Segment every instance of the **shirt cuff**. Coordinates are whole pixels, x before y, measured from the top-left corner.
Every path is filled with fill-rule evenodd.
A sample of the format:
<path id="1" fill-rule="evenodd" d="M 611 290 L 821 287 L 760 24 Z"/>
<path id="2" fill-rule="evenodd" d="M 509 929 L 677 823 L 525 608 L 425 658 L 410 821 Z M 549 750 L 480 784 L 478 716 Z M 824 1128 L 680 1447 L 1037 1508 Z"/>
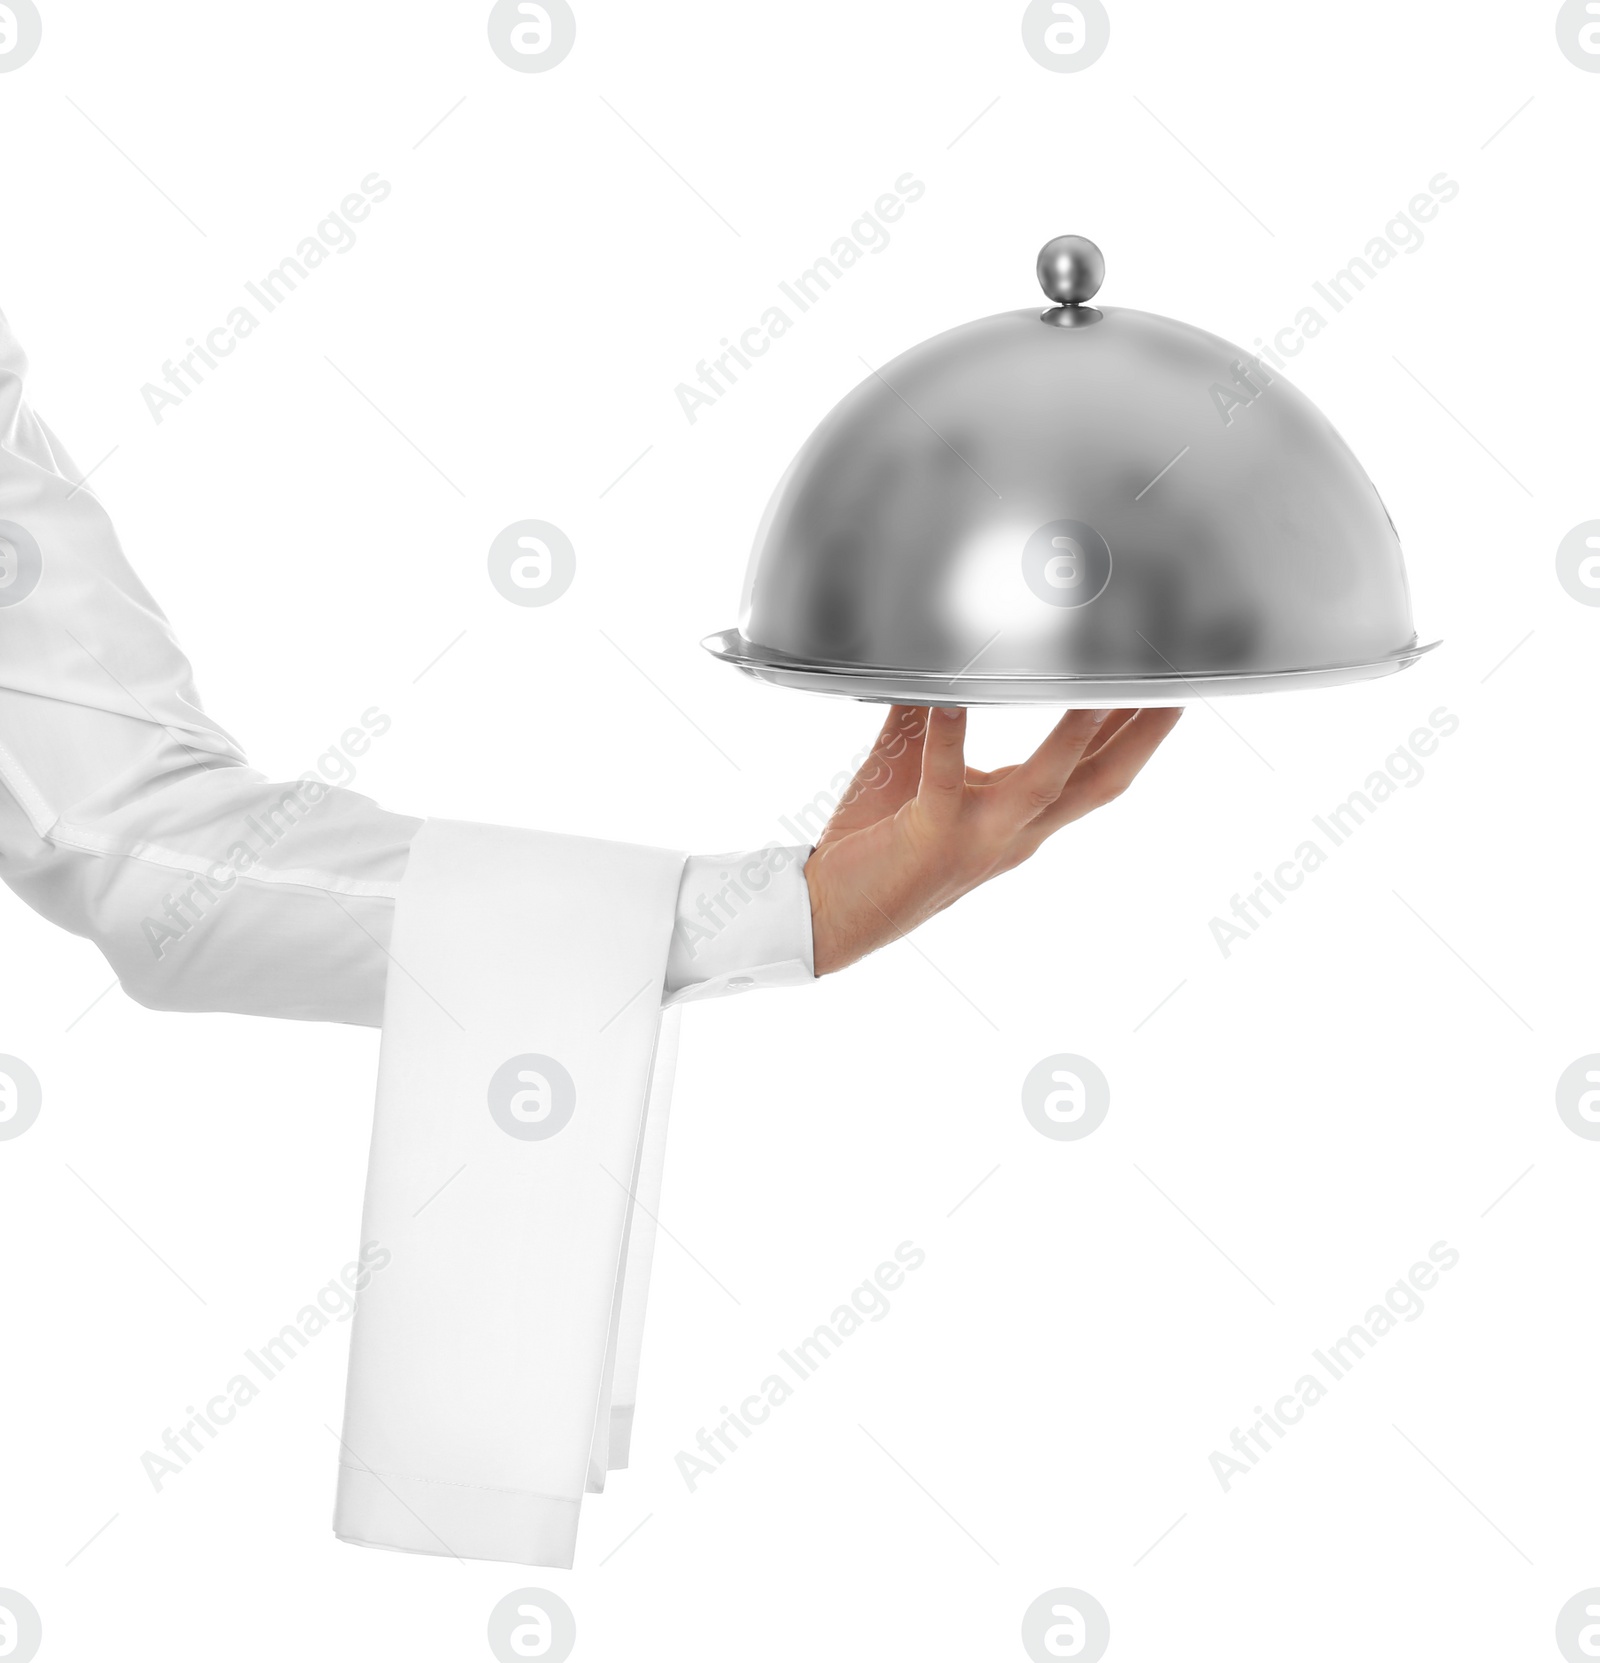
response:
<path id="1" fill-rule="evenodd" d="M 810 899 L 804 873 L 811 846 L 785 847 L 771 846 L 752 852 L 688 857 L 681 880 L 662 1003 L 670 1005 L 758 988 L 798 985 L 815 979 Z"/>

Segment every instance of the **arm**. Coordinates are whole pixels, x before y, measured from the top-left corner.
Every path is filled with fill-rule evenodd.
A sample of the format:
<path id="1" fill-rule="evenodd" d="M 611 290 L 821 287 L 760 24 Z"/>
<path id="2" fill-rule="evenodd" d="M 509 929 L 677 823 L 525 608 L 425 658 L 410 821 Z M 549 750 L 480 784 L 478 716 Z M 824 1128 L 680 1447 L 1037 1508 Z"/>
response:
<path id="1" fill-rule="evenodd" d="M 223 1011 L 379 1025 L 394 901 L 419 821 L 314 775 L 275 783 L 249 767 L 239 745 L 203 710 L 189 666 L 164 615 L 125 559 L 108 516 L 22 393 L 27 361 L 0 317 L 0 874 L 32 908 L 100 947 L 130 996 L 156 1009 Z M 668 1001 L 811 977 L 810 919 L 800 849 L 761 853 L 761 889 L 720 914 L 708 938 L 700 898 L 735 856 L 688 861 L 665 991 Z M 362 726 L 379 735 L 389 719 L 371 709 Z"/>

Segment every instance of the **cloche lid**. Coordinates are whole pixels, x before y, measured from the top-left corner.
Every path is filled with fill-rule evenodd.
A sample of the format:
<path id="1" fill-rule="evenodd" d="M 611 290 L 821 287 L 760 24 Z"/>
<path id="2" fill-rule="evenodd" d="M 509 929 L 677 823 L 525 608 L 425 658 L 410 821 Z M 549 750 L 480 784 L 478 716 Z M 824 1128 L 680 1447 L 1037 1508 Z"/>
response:
<path id="1" fill-rule="evenodd" d="M 706 638 L 711 652 L 766 682 L 873 700 L 912 703 L 1179 704 L 1198 697 L 1353 682 L 1406 668 L 1420 656 L 1398 536 L 1376 489 L 1330 422 L 1273 367 L 1200 328 L 1152 313 L 1092 305 L 1105 273 L 1099 248 L 1071 235 L 1046 243 L 1036 269 L 1051 307 L 1005 312 L 938 334 L 871 374 L 836 406 L 802 447 L 773 493 L 750 558 L 739 628 Z"/>

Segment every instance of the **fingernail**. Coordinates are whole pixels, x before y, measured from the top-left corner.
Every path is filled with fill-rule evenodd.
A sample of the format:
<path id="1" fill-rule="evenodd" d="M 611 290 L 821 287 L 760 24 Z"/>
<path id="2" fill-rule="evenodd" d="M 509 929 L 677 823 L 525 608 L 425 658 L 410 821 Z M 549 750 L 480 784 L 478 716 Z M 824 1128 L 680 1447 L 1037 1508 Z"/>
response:
<path id="1" fill-rule="evenodd" d="M 1096 728 L 1105 722 L 1111 712 L 1108 708 L 1092 712 L 1092 718 L 1091 725 Z"/>
<path id="2" fill-rule="evenodd" d="M 962 713 L 961 707 L 937 707 L 938 714 L 948 719 L 954 719 L 960 716 Z"/>

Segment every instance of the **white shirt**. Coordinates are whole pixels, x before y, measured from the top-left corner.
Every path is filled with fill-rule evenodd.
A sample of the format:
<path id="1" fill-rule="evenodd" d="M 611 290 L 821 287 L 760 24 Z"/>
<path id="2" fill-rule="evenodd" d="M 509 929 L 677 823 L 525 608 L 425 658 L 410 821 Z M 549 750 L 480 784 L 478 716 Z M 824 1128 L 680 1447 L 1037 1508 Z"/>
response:
<path id="1" fill-rule="evenodd" d="M 0 828 L 0 877 L 35 910 L 100 947 L 130 997 L 150 1007 L 381 1024 L 394 900 L 420 821 L 314 776 L 274 783 L 249 767 L 238 743 L 203 710 L 188 663 L 165 618 L 124 557 L 107 513 L 55 438 L 24 402 L 25 356 L 0 315 Z M 813 976 L 810 904 L 802 868 L 809 849 L 772 847 L 748 853 L 688 858 L 662 1000 L 669 1004 L 753 987 L 805 982 Z M 356 740 L 381 733 L 389 718 L 371 709 Z"/>

